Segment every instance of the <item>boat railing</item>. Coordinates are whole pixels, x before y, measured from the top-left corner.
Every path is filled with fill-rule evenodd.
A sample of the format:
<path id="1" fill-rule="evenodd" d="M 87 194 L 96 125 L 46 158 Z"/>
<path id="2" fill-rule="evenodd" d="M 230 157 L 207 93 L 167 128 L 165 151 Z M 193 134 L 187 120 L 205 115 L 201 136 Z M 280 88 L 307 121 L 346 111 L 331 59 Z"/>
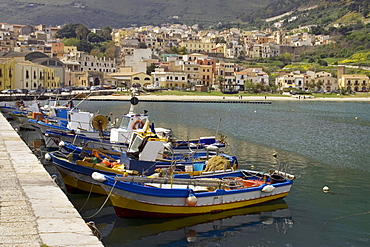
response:
<path id="1" fill-rule="evenodd" d="M 157 178 L 143 177 L 124 177 L 118 176 L 113 178 L 116 181 L 121 181 L 130 183 L 134 183 L 143 184 L 147 183 L 170 184 L 182 185 L 195 186 L 201 186 L 217 188 L 226 188 L 230 187 L 235 186 L 235 183 L 239 181 L 235 178 L 243 179 L 238 177 L 230 177 L 221 179 L 217 178 L 198 178 L 194 179 L 176 178 L 166 177 L 168 178 L 163 178 L 155 177 Z"/>

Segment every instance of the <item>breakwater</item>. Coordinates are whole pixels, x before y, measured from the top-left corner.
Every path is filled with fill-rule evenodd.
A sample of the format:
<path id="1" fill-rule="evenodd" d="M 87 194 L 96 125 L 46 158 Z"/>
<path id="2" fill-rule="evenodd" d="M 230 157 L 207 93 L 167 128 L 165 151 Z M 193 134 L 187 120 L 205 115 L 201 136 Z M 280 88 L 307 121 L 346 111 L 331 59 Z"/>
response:
<path id="1" fill-rule="evenodd" d="M 0 114 L 0 124 L 1 128 L 0 137 L 0 238 L 0 246 L 85 246 L 102 247 L 103 245 L 92 233 L 90 229 L 64 193 L 55 183 L 43 166 L 2 114 Z"/>

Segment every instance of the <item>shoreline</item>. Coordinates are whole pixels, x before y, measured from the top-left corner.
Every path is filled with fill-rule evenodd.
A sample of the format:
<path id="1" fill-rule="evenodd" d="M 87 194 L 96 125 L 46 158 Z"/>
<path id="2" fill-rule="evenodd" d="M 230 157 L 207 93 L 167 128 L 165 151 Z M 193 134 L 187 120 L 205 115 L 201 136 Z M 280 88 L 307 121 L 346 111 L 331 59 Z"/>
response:
<path id="1" fill-rule="evenodd" d="M 243 96 L 240 98 L 237 96 L 208 96 L 198 95 L 200 96 L 192 95 L 139 95 L 135 96 L 140 100 L 147 101 L 177 101 L 181 102 L 186 101 L 200 101 L 209 102 L 213 101 L 218 102 L 226 101 L 224 102 L 233 101 L 240 101 L 240 103 L 252 101 L 264 102 L 269 101 L 361 101 L 365 102 L 370 101 L 370 97 L 344 97 L 342 98 L 338 97 L 328 98 L 330 97 L 324 98 L 306 97 L 302 96 L 300 97 L 278 96 Z M 130 100 L 132 96 L 124 95 L 101 95 L 99 96 L 90 96 L 89 99 L 92 100 Z"/>

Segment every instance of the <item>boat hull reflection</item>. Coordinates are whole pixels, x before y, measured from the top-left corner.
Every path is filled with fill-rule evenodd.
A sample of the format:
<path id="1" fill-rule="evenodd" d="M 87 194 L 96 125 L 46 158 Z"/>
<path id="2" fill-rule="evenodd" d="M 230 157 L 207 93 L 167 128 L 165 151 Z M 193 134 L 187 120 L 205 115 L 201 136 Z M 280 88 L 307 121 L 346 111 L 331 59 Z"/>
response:
<path id="1" fill-rule="evenodd" d="M 274 223 L 283 221 L 284 223 L 293 224 L 288 206 L 283 199 L 261 205 L 248 207 L 211 214 L 207 214 L 178 218 L 161 218 L 131 219 L 117 218 L 112 231 L 107 237 L 102 239 L 104 244 L 108 246 L 118 246 L 121 244 L 127 246 L 149 246 L 156 242 L 156 245 L 172 243 L 181 241 L 185 243 L 198 242 L 211 237 L 223 235 L 227 231 L 233 231 L 236 229 L 258 225 L 269 225 Z"/>

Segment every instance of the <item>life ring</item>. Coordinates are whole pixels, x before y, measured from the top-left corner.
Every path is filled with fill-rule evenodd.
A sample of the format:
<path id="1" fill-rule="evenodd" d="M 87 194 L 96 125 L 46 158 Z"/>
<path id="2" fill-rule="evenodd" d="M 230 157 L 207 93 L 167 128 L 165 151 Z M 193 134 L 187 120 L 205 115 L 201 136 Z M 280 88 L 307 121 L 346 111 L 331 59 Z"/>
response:
<path id="1" fill-rule="evenodd" d="M 144 125 L 144 123 L 140 118 L 134 122 L 132 126 L 132 129 L 135 130 L 139 128 L 140 128 L 141 125 L 141 129 Z"/>

